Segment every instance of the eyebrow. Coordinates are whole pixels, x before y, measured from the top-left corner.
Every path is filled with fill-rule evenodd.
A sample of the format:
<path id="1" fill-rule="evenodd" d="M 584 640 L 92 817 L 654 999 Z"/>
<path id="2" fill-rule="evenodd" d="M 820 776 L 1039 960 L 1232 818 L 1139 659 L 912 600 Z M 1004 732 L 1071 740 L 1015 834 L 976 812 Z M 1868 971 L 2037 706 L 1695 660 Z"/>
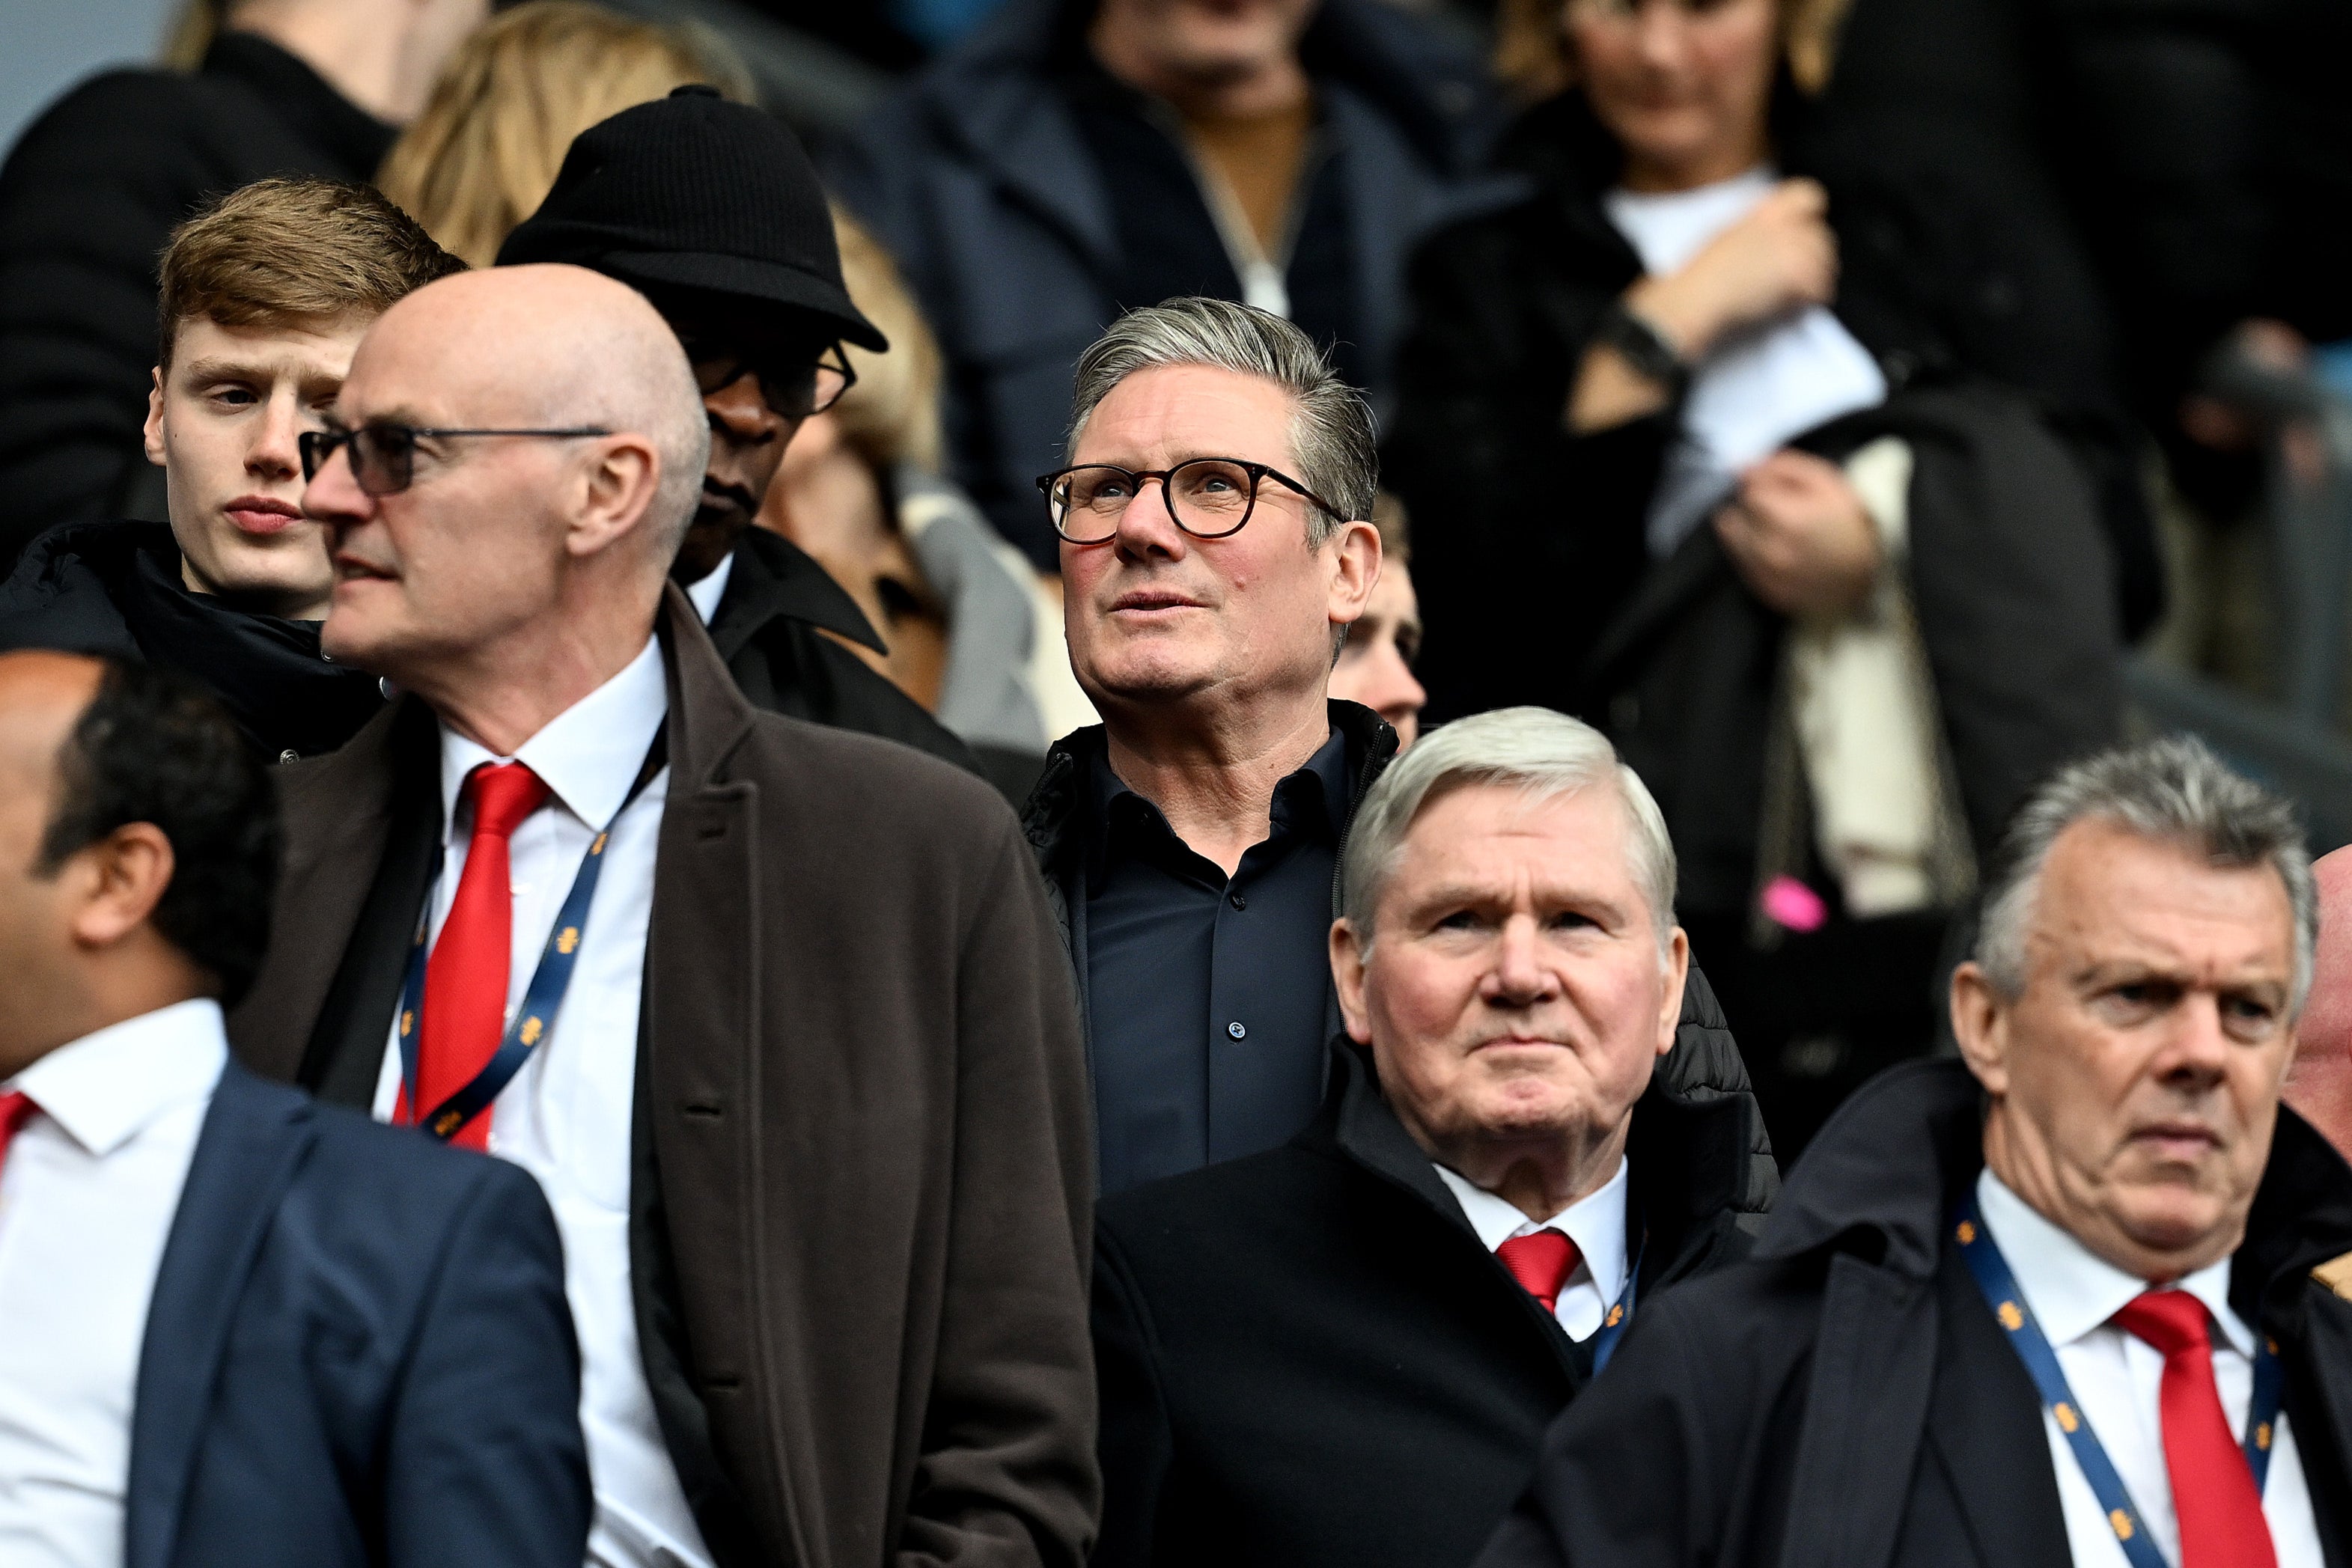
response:
<path id="1" fill-rule="evenodd" d="M 214 355 L 191 360 L 185 363 L 185 373 L 191 380 L 274 379 L 286 372 L 287 368 L 258 360 L 247 360 Z M 344 378 L 341 373 L 328 374 L 306 368 L 295 373 L 305 382 L 331 382 L 340 384 Z"/>

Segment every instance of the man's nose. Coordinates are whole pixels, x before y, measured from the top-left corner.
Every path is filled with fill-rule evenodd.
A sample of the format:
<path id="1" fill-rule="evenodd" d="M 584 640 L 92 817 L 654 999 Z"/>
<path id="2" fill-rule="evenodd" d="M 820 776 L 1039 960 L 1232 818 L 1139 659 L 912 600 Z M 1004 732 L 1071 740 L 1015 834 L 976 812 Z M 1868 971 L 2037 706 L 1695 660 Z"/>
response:
<path id="1" fill-rule="evenodd" d="M 1534 915 L 1519 913 L 1506 919 L 1499 932 L 1485 988 L 1487 1001 L 1497 1005 L 1520 1006 L 1549 998 L 1556 991 L 1556 978 L 1550 967 L 1542 962 L 1540 934 Z"/>
<path id="2" fill-rule="evenodd" d="M 350 461 L 350 448 L 347 443 L 330 454 L 306 485 L 299 503 L 305 515 L 332 529 L 351 527 L 365 520 L 373 513 L 374 502 L 358 484 Z"/>
<path id="3" fill-rule="evenodd" d="M 2170 1029 L 2152 1067 L 2158 1079 L 2179 1088 L 2203 1089 L 2220 1081 L 2226 1072 L 2231 1052 L 2239 1048 L 2230 1036 L 2222 1020 L 2223 999 L 2210 991 L 2191 991 L 2173 1011 Z"/>
<path id="4" fill-rule="evenodd" d="M 265 406 L 245 461 L 247 471 L 257 477 L 280 482 L 299 473 L 299 438 L 305 426 L 295 398 L 289 393 L 272 397 Z"/>
<path id="5" fill-rule="evenodd" d="M 1139 480 L 1136 493 L 1122 511 L 1113 539 L 1120 559 L 1136 562 L 1153 556 L 1170 559 L 1182 559 L 1189 552 L 1189 538 L 1175 524 L 1167 504 L 1163 479 Z"/>
<path id="6" fill-rule="evenodd" d="M 780 435 L 784 421 L 764 401 L 757 376 L 748 371 L 720 389 L 706 394 L 703 400 L 715 436 L 738 444 L 763 444 Z"/>

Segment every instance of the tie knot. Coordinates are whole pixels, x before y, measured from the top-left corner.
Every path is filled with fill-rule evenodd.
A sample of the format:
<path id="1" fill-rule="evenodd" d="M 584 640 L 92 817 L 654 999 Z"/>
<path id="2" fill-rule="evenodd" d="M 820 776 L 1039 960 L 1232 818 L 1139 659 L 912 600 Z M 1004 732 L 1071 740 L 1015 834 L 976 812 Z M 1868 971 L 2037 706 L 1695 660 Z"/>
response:
<path id="1" fill-rule="evenodd" d="M 2146 1291 L 2117 1312 L 2112 1321 L 2119 1327 L 2157 1349 L 2168 1359 L 2189 1353 L 2210 1354 L 2209 1319 L 2204 1303 L 2192 1294 L 2180 1289 Z"/>
<path id="2" fill-rule="evenodd" d="M 513 762 L 502 764 L 486 764 L 475 769 L 467 779 L 466 789 L 473 799 L 475 813 L 473 833 L 475 837 L 509 838 L 517 827 L 549 797 L 550 789 L 526 764 Z"/>
<path id="3" fill-rule="evenodd" d="M 1506 1240 L 1497 1247 L 1496 1255 L 1523 1289 L 1548 1311 L 1555 1310 L 1559 1291 L 1577 1266 L 1580 1257 L 1573 1240 L 1559 1230 L 1546 1229 Z"/>

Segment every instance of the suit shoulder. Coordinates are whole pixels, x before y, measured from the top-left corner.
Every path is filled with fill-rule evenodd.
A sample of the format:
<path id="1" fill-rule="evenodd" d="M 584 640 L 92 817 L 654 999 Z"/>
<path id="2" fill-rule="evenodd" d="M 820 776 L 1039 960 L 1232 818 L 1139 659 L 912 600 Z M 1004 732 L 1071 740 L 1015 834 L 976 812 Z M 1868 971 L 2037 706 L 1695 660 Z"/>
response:
<path id="1" fill-rule="evenodd" d="M 381 1202 L 394 1193 L 403 1207 L 426 1207 L 450 1217 L 481 1200 L 546 1213 L 545 1200 L 537 1182 L 527 1171 L 508 1162 L 445 1145 L 416 1129 L 387 1125 L 351 1108 L 315 1103 L 313 1110 L 316 1136 L 312 1164 L 320 1175 L 341 1184 L 354 1199 L 364 1201 L 373 1192 Z"/>
<path id="2" fill-rule="evenodd" d="M 851 821 L 886 821 L 893 832 L 919 832 L 940 840 L 970 841 L 977 831 L 1018 831 L 1009 805 L 996 789 L 966 768 L 899 741 L 761 710 L 753 715 L 752 742 L 736 758 L 734 771 L 763 781 L 773 779 L 795 789 L 797 803 Z"/>

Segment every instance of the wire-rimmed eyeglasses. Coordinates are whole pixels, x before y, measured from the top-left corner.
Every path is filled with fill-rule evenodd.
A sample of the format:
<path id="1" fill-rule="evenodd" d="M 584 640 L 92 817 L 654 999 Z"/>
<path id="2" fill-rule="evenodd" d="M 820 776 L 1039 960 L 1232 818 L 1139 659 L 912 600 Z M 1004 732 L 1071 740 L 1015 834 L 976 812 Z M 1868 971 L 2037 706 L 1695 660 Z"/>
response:
<path id="1" fill-rule="evenodd" d="M 1251 519 L 1262 481 L 1269 478 L 1302 497 L 1338 521 L 1348 521 L 1346 514 L 1297 480 L 1262 463 L 1223 457 L 1202 457 L 1186 461 L 1169 469 L 1138 471 L 1109 465 L 1077 465 L 1041 476 L 1035 481 L 1047 498 L 1055 529 L 1064 539 L 1076 544 L 1099 543 L 1114 536 L 1127 507 L 1149 479 L 1160 482 L 1164 505 L 1176 527 L 1191 537 L 1211 540 L 1234 535 Z"/>
<path id="2" fill-rule="evenodd" d="M 444 439 L 465 437 L 524 437 L 567 439 L 607 435 L 612 432 L 602 427 L 536 428 L 427 428 L 386 422 L 371 423 L 356 429 L 334 427 L 299 434 L 298 444 L 305 480 L 314 479 L 337 451 L 348 445 L 354 478 L 363 492 L 377 498 L 405 491 L 414 483 L 415 454 L 419 438 Z"/>

